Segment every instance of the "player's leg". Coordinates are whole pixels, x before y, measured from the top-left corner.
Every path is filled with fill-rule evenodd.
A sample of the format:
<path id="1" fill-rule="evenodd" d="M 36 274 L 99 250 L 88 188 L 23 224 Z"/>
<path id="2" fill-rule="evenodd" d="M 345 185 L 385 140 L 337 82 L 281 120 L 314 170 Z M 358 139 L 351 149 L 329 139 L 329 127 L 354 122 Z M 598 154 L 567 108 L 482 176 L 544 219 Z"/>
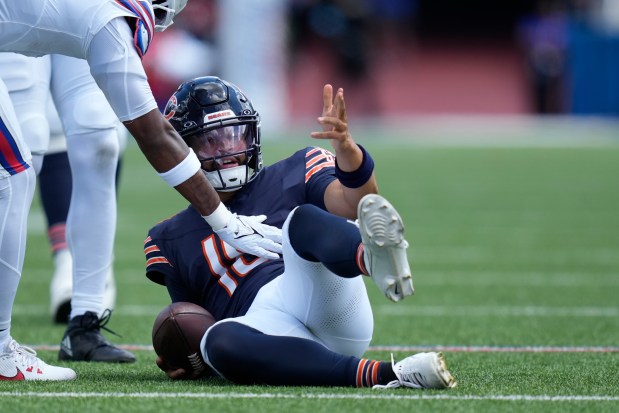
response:
<path id="1" fill-rule="evenodd" d="M 232 321 L 215 324 L 209 331 L 204 342 L 204 351 L 208 356 L 208 364 L 223 377 L 235 383 L 244 384 L 293 385 L 316 386 L 370 386 L 381 383 L 386 383 L 394 379 L 390 366 L 374 361 L 370 362 L 353 356 L 345 356 L 332 351 L 323 345 L 313 340 L 290 336 L 269 335 L 244 324 Z M 358 376 L 363 379 L 358 382 Z"/>
<path id="2" fill-rule="evenodd" d="M 67 220 L 67 238 L 73 260 L 73 294 L 71 300 L 71 312 L 69 324 L 61 345 L 60 359 L 90 361 L 132 362 L 136 359 L 132 354 L 109 343 L 101 336 L 99 318 L 102 314 L 106 281 L 111 268 L 113 247 L 116 224 L 116 196 L 115 181 L 119 147 L 115 116 L 101 91 L 93 80 L 85 61 L 58 55 L 53 55 L 52 92 L 57 109 L 63 122 L 72 172 L 73 184 L 71 203 Z"/>
<path id="3" fill-rule="evenodd" d="M 358 207 L 359 228 L 356 232 L 350 226 L 340 225 L 344 220 L 309 205 L 305 205 L 293 215 L 290 230 L 291 245 L 298 255 L 309 261 L 322 262 L 328 269 L 341 276 L 350 277 L 362 272 L 370 276 L 390 300 L 397 301 L 414 293 L 410 268 L 407 257 L 408 244 L 403 235 L 404 226 L 401 218 L 393 206 L 380 195 L 370 194 L 361 200 Z M 355 266 L 350 259 L 356 257 Z M 342 229 L 333 230 L 337 227 Z M 346 240 L 341 239 L 346 236 Z"/>
<path id="4" fill-rule="evenodd" d="M 67 323 L 69 318 L 73 285 L 73 262 L 66 238 L 66 223 L 69 209 L 72 190 L 72 180 L 71 171 L 63 128 L 50 95 L 47 114 L 50 130 L 50 146 L 45 156 L 43 166 L 38 176 L 41 201 L 48 225 L 48 234 L 54 261 L 54 272 L 50 286 L 50 312 L 53 320 L 57 323 Z M 115 281 L 111 267 L 106 280 L 103 308 L 113 309 L 115 305 L 116 294 Z M 117 184 L 118 178 L 118 172 L 115 179 Z"/>
<path id="5" fill-rule="evenodd" d="M 10 339 L 10 328 L 12 308 L 21 275 L 25 251 L 27 218 L 36 181 L 31 163 L 31 154 L 21 138 L 21 131 L 6 88 L 4 84 L 0 78 L 0 286 L 0 351 L 6 347 Z"/>
<path id="6" fill-rule="evenodd" d="M 48 238 L 50 242 L 53 257 L 54 269 L 52 280 L 50 284 L 50 311 L 53 321 L 57 323 L 67 323 L 70 310 L 70 301 L 72 293 L 72 281 L 73 263 L 66 239 L 65 229 L 71 194 L 71 172 L 68 160 L 67 151 L 45 155 L 43 167 L 39 175 L 39 189 L 41 202 L 48 224 Z"/>
<path id="7" fill-rule="evenodd" d="M 361 359 L 371 340 L 373 328 L 372 312 L 356 258 L 361 241 L 358 229 L 354 224 L 340 217 L 336 217 L 310 205 L 298 207 L 291 213 L 283 227 L 283 250 L 286 271 L 260 290 L 246 315 L 214 325 L 202 339 L 204 360 L 227 379 L 260 382 L 272 384 L 356 385 L 358 368 L 370 379 L 357 385 L 368 385 L 377 384 L 379 364 L 373 362 L 371 366 Z M 307 237 L 311 244 L 325 244 L 310 255 L 310 247 L 300 256 L 291 245 L 291 235 L 311 227 L 312 223 L 318 227 L 328 229 L 317 238 Z M 257 341 L 247 342 L 257 346 L 255 351 L 247 353 L 243 346 L 223 346 L 228 339 L 236 340 L 237 335 Z M 243 366 L 251 366 L 255 368 L 231 369 L 228 364 L 237 358 Z M 387 367 L 382 377 L 390 377 L 391 369 Z M 327 265 L 342 275 L 337 275 L 328 269 Z M 318 262 L 319 256 L 325 263 Z"/>
<path id="8" fill-rule="evenodd" d="M 367 350 L 373 334 L 373 317 L 365 285 L 360 273 L 357 256 L 361 241 L 357 227 L 351 222 L 327 213 L 309 204 L 294 210 L 283 225 L 283 251 L 285 266 L 284 273 L 261 288 L 246 314 L 235 320 L 267 334 L 291 336 L 313 340 L 338 353 L 359 357 Z M 329 270 L 325 264 L 317 261 L 317 255 L 312 255 L 311 260 L 302 258 L 291 245 L 289 236 L 312 225 L 328 228 L 328 232 L 321 232 L 319 238 L 307 238 L 311 244 L 318 245 L 324 240 L 326 244 L 320 247 L 319 256 L 335 270 L 341 272 L 345 276 L 340 276 Z M 326 238 L 334 238 L 334 243 L 330 245 Z"/>
<path id="9" fill-rule="evenodd" d="M 283 225 L 283 243 L 285 271 L 279 278 L 279 290 L 284 293 L 283 305 L 286 311 L 294 315 L 328 347 L 335 352 L 360 357 L 367 349 L 373 335 L 373 316 L 364 281 L 360 275 L 363 271 L 362 260 L 363 249 L 358 228 L 352 221 L 329 213 L 312 205 L 303 205 L 294 210 Z"/>
<path id="10" fill-rule="evenodd" d="M 420 353 L 408 357 L 399 362 L 373 360 L 336 353 L 316 341 L 292 336 L 269 335 L 233 319 L 217 323 L 209 329 L 202 342 L 203 355 L 208 364 L 221 376 L 237 384 L 258 384 L 296 386 L 339 386 L 389 388 L 400 387 L 441 389 L 455 387 L 456 381 L 447 369 L 442 354 L 434 352 Z"/>
<path id="11" fill-rule="evenodd" d="M 17 343 L 10 335 L 11 312 L 22 270 L 25 250 L 26 239 L 27 217 L 35 186 L 36 175 L 32 167 L 24 171 L 8 177 L 0 177 L 0 223 L 2 223 L 0 235 L 0 380 L 73 380 L 76 376 L 74 370 L 49 365 L 37 357 L 34 351 Z"/>
<path id="12" fill-rule="evenodd" d="M 30 164 L 31 156 L 23 142 L 15 114 L 10 104 L 9 95 L 4 83 L 0 79 L 0 380 L 72 380 L 76 374 L 70 369 L 49 366 L 37 357 L 35 352 L 18 344 L 11 336 L 10 332 L 12 308 L 23 268 L 27 231 L 27 220 L 36 182 L 36 174 Z"/>
<path id="13" fill-rule="evenodd" d="M 54 265 L 54 271 L 50 287 L 50 312 L 55 323 L 67 323 L 69 315 L 72 290 L 72 283 L 73 263 L 66 238 L 66 224 L 70 203 L 72 187 L 72 180 L 63 128 L 50 94 L 47 104 L 47 117 L 50 128 L 50 142 L 48 150 L 45 156 L 43 166 L 38 176 L 40 197 L 43 210 L 47 220 L 48 228 L 48 237 L 51 247 Z"/>
<path id="14" fill-rule="evenodd" d="M 376 385 L 403 386 L 421 388 L 445 388 L 456 384 L 446 369 L 440 353 L 425 353 L 409 357 L 398 363 L 369 360 L 361 358 L 371 339 L 373 321 L 368 299 L 363 282 L 359 276 L 361 241 L 357 227 L 345 219 L 331 215 L 312 206 L 303 206 L 296 209 L 283 226 L 283 248 L 286 267 L 284 274 L 262 287 L 246 315 L 217 323 L 207 331 L 202 341 L 203 356 L 206 362 L 223 377 L 238 383 L 259 383 L 277 385 L 372 386 Z M 297 243 L 298 252 L 290 245 Z M 308 246 L 301 238 L 310 240 Z M 317 261 L 324 260 L 325 266 Z"/>
<path id="15" fill-rule="evenodd" d="M 414 293 L 412 275 L 407 256 L 408 243 L 404 237 L 404 227 L 402 219 L 395 208 L 384 198 L 377 194 L 368 194 L 361 199 L 358 205 L 358 220 L 364 247 L 364 264 L 366 271 L 388 299 L 396 302 Z"/>

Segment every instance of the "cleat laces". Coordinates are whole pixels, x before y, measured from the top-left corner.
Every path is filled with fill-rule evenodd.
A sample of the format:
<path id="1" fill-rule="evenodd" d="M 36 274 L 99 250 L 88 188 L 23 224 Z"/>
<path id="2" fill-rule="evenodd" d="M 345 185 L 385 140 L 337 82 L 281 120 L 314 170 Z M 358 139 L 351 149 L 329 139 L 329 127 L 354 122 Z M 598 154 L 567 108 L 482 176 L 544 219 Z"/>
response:
<path id="1" fill-rule="evenodd" d="M 112 310 L 108 309 L 105 309 L 102 314 L 101 317 L 97 317 L 95 313 L 91 312 L 87 312 L 80 320 L 80 327 L 86 330 L 97 330 L 102 329 L 118 337 L 123 337 L 107 327 L 106 326 L 111 318 Z"/>
<path id="2" fill-rule="evenodd" d="M 42 373 L 41 368 L 45 363 L 37 357 L 37 354 L 35 350 L 29 347 L 18 344 L 15 340 L 12 339 L 8 347 L 10 352 L 14 353 L 14 358 L 16 362 L 24 366 L 27 366 L 27 371 L 35 371 L 35 368 L 37 373 Z"/>
<path id="3" fill-rule="evenodd" d="M 371 388 L 376 389 L 381 389 L 398 388 L 403 386 L 406 387 L 418 389 L 422 389 L 426 387 L 423 383 L 423 378 L 420 374 L 416 372 L 410 373 L 403 373 L 395 369 L 396 364 L 394 358 L 393 353 L 391 353 L 391 362 L 393 367 L 393 370 L 398 380 L 394 380 L 384 385 L 375 385 Z"/>

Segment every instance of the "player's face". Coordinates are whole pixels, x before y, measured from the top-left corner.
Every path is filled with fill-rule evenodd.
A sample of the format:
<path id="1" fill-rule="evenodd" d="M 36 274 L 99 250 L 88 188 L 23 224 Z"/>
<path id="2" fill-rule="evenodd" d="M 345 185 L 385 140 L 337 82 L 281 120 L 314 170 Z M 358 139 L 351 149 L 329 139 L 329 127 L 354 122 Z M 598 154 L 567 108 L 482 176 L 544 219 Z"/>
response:
<path id="1" fill-rule="evenodd" d="M 245 164 L 247 156 L 244 151 L 248 148 L 248 141 L 251 141 L 251 135 L 250 128 L 246 125 L 239 125 L 227 126 L 216 129 L 203 132 L 192 137 L 191 146 L 202 163 L 202 169 L 210 172 L 219 169 L 224 169 L 234 167 Z"/>

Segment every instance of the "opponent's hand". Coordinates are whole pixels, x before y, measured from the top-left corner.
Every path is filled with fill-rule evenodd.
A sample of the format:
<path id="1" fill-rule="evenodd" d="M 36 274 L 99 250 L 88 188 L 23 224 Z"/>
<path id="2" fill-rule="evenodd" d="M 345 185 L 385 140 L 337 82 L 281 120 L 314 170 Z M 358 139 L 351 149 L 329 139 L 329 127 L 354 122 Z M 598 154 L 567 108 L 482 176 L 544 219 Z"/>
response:
<path id="1" fill-rule="evenodd" d="M 252 216 L 241 216 L 231 213 L 231 217 L 226 226 L 214 231 L 222 240 L 238 250 L 242 252 L 266 259 L 278 259 L 282 251 L 282 232 L 280 228 L 261 223 L 266 219 L 266 215 Z"/>
<path id="2" fill-rule="evenodd" d="M 266 215 L 252 216 L 239 216 L 229 211 L 221 202 L 212 214 L 203 217 L 213 230 L 222 240 L 241 252 L 250 254 L 261 258 L 270 259 L 278 259 L 282 251 L 282 232 L 279 228 L 261 223 L 266 219 Z"/>

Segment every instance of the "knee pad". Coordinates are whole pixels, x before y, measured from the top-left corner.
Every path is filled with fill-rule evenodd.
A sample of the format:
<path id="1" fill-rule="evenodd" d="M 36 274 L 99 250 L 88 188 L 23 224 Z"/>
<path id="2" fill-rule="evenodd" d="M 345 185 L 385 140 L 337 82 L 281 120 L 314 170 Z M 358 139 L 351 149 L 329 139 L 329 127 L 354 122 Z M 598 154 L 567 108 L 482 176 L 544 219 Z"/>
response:
<path id="1" fill-rule="evenodd" d="M 38 58 L 28 57 L 20 54 L 12 53 L 2 53 L 0 56 L 0 73 L 7 87 L 10 92 L 26 91 L 35 87 L 37 83 L 41 83 L 41 89 L 48 90 L 51 73 L 51 60 L 49 56 Z"/>
<path id="2" fill-rule="evenodd" d="M 93 91 L 89 89 L 86 93 L 78 94 L 63 98 L 63 102 L 58 104 L 59 112 L 64 127 L 72 164 L 79 162 L 92 162 L 102 165 L 113 165 L 115 169 L 119 154 L 119 142 L 117 130 L 117 120 L 104 96 L 100 90 Z M 71 146 L 80 148 L 72 151 Z"/>
<path id="3" fill-rule="evenodd" d="M 42 155 L 46 153 L 49 146 L 50 131 L 47 119 L 44 113 L 34 112 L 21 112 L 18 116 L 24 139 L 30 150 L 33 155 Z"/>
<path id="4" fill-rule="evenodd" d="M 105 130 L 95 130 L 85 134 L 67 136 L 67 149 L 74 174 L 82 170 L 92 170 L 91 165 L 97 165 L 97 173 L 107 175 L 109 171 L 114 171 L 111 175 L 112 179 L 116 169 L 120 152 L 118 139 L 115 128 Z"/>
<path id="5" fill-rule="evenodd" d="M 33 154 L 42 154 L 46 152 L 49 142 L 49 126 L 45 114 L 45 103 L 49 96 L 49 86 L 51 70 L 51 64 L 49 58 L 34 59 L 11 53 L 1 53 L 0 58 L 0 75 L 5 83 L 8 90 L 23 134 L 23 138 Z"/>
<path id="6" fill-rule="evenodd" d="M 74 94 L 68 97 L 64 98 L 62 102 L 58 104 L 58 109 L 66 135 L 81 135 L 90 133 L 105 129 L 112 129 L 116 130 L 117 119 L 104 96 L 100 90 L 90 90 L 86 93 Z"/>

